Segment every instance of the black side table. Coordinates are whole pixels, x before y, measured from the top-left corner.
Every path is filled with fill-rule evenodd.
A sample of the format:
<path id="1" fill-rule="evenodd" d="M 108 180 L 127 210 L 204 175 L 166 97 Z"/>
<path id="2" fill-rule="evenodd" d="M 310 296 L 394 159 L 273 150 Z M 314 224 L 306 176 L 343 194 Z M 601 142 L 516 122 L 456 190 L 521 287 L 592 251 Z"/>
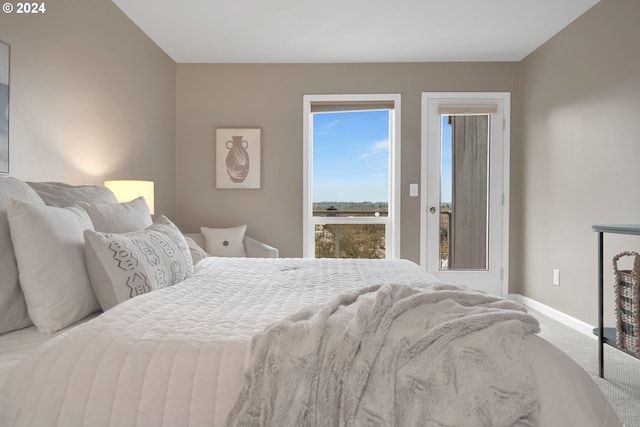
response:
<path id="1" fill-rule="evenodd" d="M 614 225 L 592 225 L 592 230 L 598 233 L 598 327 L 594 329 L 594 334 L 598 335 L 599 339 L 599 374 L 600 378 L 604 378 L 604 360 L 603 347 L 605 343 L 626 353 L 635 357 L 636 355 L 624 349 L 619 349 L 616 344 L 616 327 L 611 327 L 605 328 L 603 322 L 603 288 L 604 280 L 603 259 L 604 233 L 632 235 L 640 235 L 640 224 L 618 224 Z"/>

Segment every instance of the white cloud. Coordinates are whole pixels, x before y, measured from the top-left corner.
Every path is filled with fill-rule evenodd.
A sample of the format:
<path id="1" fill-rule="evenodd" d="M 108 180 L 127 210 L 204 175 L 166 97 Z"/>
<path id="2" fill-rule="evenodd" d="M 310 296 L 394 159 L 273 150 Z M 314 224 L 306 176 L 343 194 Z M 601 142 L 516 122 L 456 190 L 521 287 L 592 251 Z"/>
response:
<path id="1" fill-rule="evenodd" d="M 374 152 L 387 151 L 389 150 L 389 141 L 390 140 L 386 139 L 384 140 L 373 142 L 371 147 Z"/>
<path id="2" fill-rule="evenodd" d="M 386 140 L 375 141 L 369 144 L 369 147 L 367 152 L 361 154 L 359 158 L 367 158 L 377 154 L 387 154 L 389 150 L 389 139 L 384 139 Z"/>

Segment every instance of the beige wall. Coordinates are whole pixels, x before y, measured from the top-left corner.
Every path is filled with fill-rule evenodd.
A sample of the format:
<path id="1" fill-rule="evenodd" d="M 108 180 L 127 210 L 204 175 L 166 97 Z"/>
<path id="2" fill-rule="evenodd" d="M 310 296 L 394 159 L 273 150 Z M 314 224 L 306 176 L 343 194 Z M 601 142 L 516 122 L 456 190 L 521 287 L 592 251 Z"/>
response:
<path id="1" fill-rule="evenodd" d="M 248 224 L 247 234 L 278 247 L 282 256 L 293 257 L 302 255 L 302 214 L 303 180 L 302 157 L 303 95 L 335 93 L 402 93 L 402 164 L 402 211 L 401 256 L 419 263 L 419 198 L 409 198 L 409 183 L 420 183 L 420 101 L 422 91 L 509 91 L 518 100 L 518 63 L 406 63 L 395 64 L 178 64 L 177 73 L 177 145 L 176 164 L 177 222 L 185 231 L 196 231 L 200 225 L 215 227 Z M 214 134 L 217 127 L 260 127 L 262 131 L 262 190 L 216 190 L 215 185 L 215 166 Z"/>
<path id="2" fill-rule="evenodd" d="M 46 3 L 47 11 L 40 15 L 0 14 L 0 39 L 11 46 L 10 125 L 10 174 L 25 180 L 53 180 L 77 184 L 100 183 L 105 179 L 125 178 L 150 179 L 156 181 L 156 212 L 173 215 L 175 202 L 175 63 L 147 37 L 109 0 L 57 0 Z"/>
<path id="3" fill-rule="evenodd" d="M 512 157 L 512 292 L 518 292 L 592 324 L 597 322 L 596 299 L 596 234 L 589 229 L 593 223 L 640 223 L 640 27 L 640 3 L 636 0 L 603 0 L 522 62 L 522 110 L 523 124 L 522 143 Z M 640 239 L 615 237 L 605 239 L 607 286 L 607 310 L 611 319 L 611 256 L 622 249 L 640 249 Z M 552 286 L 552 271 L 555 267 L 561 270 L 561 286 Z"/>

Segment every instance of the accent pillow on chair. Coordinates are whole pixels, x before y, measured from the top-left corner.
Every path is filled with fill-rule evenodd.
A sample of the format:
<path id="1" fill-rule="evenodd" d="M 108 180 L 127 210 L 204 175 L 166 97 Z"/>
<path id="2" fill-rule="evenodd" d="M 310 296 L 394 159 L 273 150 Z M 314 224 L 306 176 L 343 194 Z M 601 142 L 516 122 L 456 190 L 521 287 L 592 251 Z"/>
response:
<path id="1" fill-rule="evenodd" d="M 201 232 L 205 239 L 205 251 L 212 256 L 227 257 L 245 257 L 247 256 L 244 244 L 246 225 L 236 226 L 238 227 L 224 228 L 213 228 L 201 227 Z"/>
<path id="2" fill-rule="evenodd" d="M 186 242 L 180 230 L 165 217 L 161 216 L 145 230 L 121 234 L 105 233 L 88 230 L 84 233 L 86 261 L 92 286 L 102 309 L 106 311 L 118 304 L 135 296 L 170 286 L 189 277 L 193 271 L 193 262 Z"/>

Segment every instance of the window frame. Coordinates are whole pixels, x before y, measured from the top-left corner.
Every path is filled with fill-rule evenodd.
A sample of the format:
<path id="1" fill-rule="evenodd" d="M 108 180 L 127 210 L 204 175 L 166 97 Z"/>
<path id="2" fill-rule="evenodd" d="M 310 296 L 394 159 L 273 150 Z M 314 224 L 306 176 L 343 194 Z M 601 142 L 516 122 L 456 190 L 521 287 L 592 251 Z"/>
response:
<path id="1" fill-rule="evenodd" d="M 401 94 L 326 94 L 322 95 L 303 95 L 303 258 L 315 258 L 315 224 L 385 224 L 385 252 L 386 258 L 400 258 L 400 223 L 401 143 Z M 346 104 L 386 103 L 394 105 L 390 111 L 389 136 L 389 160 L 388 217 L 313 217 L 313 130 L 312 107 L 315 103 Z"/>

